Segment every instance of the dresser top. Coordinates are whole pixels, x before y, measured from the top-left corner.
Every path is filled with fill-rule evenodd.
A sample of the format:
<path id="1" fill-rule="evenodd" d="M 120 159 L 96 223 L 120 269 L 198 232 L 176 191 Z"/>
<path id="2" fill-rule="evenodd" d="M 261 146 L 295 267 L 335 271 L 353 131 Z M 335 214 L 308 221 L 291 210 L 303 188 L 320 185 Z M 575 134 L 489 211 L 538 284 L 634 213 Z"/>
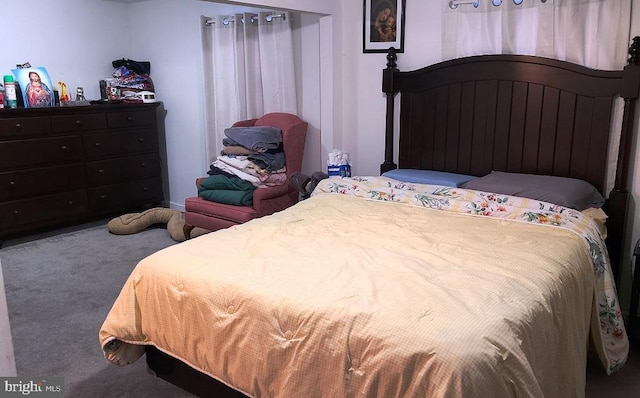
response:
<path id="1" fill-rule="evenodd" d="M 32 117 L 37 116 L 52 116 L 64 114 L 89 113 L 91 112 L 134 111 L 149 109 L 153 109 L 161 105 L 162 102 L 154 103 L 116 103 L 108 104 L 110 103 L 82 106 L 64 106 L 33 108 L 8 108 L 0 109 L 0 118 Z"/>

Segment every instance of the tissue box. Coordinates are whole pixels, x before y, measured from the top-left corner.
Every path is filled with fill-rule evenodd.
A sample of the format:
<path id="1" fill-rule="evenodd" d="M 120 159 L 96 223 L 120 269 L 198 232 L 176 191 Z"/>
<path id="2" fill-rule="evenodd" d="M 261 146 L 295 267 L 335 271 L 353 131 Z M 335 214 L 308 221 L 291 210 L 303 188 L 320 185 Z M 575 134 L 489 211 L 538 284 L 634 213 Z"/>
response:
<path id="1" fill-rule="evenodd" d="M 327 173 L 329 177 L 330 176 L 351 177 L 351 169 L 350 165 L 346 164 L 347 165 L 330 165 L 329 164 Z"/>

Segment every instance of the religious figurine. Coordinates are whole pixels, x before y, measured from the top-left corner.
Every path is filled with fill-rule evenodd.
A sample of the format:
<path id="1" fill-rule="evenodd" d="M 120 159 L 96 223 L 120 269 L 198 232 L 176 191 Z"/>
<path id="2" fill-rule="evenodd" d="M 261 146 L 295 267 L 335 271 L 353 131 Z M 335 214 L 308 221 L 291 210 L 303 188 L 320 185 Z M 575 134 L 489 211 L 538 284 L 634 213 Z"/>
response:
<path id="1" fill-rule="evenodd" d="M 66 89 L 66 84 L 63 82 L 59 81 L 58 84 L 59 85 L 61 89 L 60 94 L 60 102 L 63 103 L 68 102 L 70 99 Z"/>

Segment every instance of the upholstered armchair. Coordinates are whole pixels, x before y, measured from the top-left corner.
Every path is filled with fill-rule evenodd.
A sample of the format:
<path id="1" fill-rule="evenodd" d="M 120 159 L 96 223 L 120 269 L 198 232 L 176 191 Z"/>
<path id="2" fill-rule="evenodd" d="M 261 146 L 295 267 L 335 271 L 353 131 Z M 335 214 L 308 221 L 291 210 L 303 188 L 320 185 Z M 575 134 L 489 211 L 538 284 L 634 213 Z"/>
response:
<path id="1" fill-rule="evenodd" d="M 303 155 L 308 124 L 295 115 L 286 113 L 269 113 L 260 118 L 236 122 L 232 127 L 270 126 L 279 128 L 282 134 L 283 148 L 285 156 L 287 181 L 282 185 L 257 188 L 253 194 L 253 205 L 249 206 L 232 205 L 210 201 L 197 196 L 186 198 L 185 203 L 185 216 L 184 235 L 188 240 L 194 227 L 202 228 L 206 230 L 213 231 L 244 223 L 252 219 L 272 214 L 282 210 L 298 202 L 299 193 L 289 183 L 291 176 L 301 170 Z M 196 179 L 197 187 L 204 177 Z"/>

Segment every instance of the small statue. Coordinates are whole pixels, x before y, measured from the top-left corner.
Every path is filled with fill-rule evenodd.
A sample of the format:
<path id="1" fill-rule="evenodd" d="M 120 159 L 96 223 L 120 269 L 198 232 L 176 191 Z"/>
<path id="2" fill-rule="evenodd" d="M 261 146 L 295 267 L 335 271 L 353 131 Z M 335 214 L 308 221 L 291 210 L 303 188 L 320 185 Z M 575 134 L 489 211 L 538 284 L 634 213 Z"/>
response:
<path id="1" fill-rule="evenodd" d="M 86 101 L 86 99 L 84 95 L 84 91 L 83 87 L 77 87 L 76 101 Z"/>
<path id="2" fill-rule="evenodd" d="M 63 103 L 68 102 L 70 99 L 66 89 L 66 85 L 64 82 L 58 81 L 58 85 L 59 85 L 61 89 L 60 94 L 60 102 Z"/>

